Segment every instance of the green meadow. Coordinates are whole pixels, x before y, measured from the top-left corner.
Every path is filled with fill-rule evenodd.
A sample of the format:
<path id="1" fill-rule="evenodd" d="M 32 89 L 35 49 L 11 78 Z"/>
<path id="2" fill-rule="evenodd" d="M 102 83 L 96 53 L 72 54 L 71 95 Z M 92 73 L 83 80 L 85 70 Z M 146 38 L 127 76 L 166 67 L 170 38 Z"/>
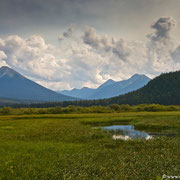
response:
<path id="1" fill-rule="evenodd" d="M 105 113 L 56 114 L 4 115 L 0 115 L 0 180 L 19 179 L 47 180 L 52 179 L 56 180 L 61 179 L 95 179 L 120 180 L 133 179 L 137 180 L 156 179 L 157 176 L 168 175 L 180 175 L 180 111 L 174 111 L 170 112 L 137 112 Z M 99 128 L 93 128 L 108 125 L 122 125 L 127 124 L 134 125 L 135 129 L 152 133 L 168 134 L 172 133 L 178 135 L 173 137 L 163 136 L 158 136 L 148 140 L 131 140 L 127 141 L 121 140 L 113 140 L 110 133 Z"/>

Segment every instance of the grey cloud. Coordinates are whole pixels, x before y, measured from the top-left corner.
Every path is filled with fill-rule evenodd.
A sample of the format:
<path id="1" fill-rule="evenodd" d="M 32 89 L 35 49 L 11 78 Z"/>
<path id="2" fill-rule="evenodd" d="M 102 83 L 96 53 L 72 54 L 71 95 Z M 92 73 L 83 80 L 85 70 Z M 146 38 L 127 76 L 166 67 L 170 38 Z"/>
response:
<path id="1" fill-rule="evenodd" d="M 171 32 L 175 26 L 176 25 L 176 21 L 171 17 L 160 17 L 155 23 L 151 25 L 151 28 L 156 30 L 155 31 L 154 34 L 149 35 L 149 41 L 147 44 L 147 57 L 148 59 L 147 68 L 148 66 L 147 70 L 149 73 L 156 72 L 166 72 L 179 67 L 176 63 L 172 57 L 175 57 L 177 53 L 172 53 L 176 46 L 177 46 L 176 43 L 173 38 Z"/>
<path id="2" fill-rule="evenodd" d="M 72 25 L 71 25 L 66 32 L 63 33 L 63 36 L 67 38 L 71 37 L 74 30 L 74 26 Z"/>
<path id="3" fill-rule="evenodd" d="M 106 35 L 98 35 L 95 29 L 91 27 L 87 26 L 85 29 L 83 37 L 83 42 L 88 45 L 97 50 L 103 51 L 106 52 L 111 52 L 115 55 L 119 57 L 120 59 L 125 61 L 130 56 L 132 51 L 131 52 L 131 48 L 129 45 L 125 40 L 121 39 L 118 41 L 117 41 L 113 38 L 111 38 Z"/>
<path id="4" fill-rule="evenodd" d="M 64 40 L 64 38 L 71 38 L 73 34 L 74 30 L 74 25 L 71 25 L 68 29 L 68 30 L 63 33 L 63 35 L 58 37 L 59 42 L 60 41 Z"/>
<path id="5" fill-rule="evenodd" d="M 171 17 L 162 17 L 158 19 L 155 23 L 151 25 L 151 28 L 155 29 L 156 33 L 155 31 L 155 35 L 152 36 L 153 41 L 154 40 L 158 40 L 162 38 L 169 38 L 169 34 L 170 32 L 174 27 L 176 23 L 176 21 Z"/>
<path id="6" fill-rule="evenodd" d="M 88 24 L 101 30 L 116 34 L 121 33 L 126 39 L 129 38 L 135 39 L 137 38 L 143 40 L 147 30 L 146 28 L 152 21 L 153 17 L 159 17 L 162 13 L 170 14 L 178 19 L 180 18 L 179 12 L 180 0 L 134 0 L 66 0 L 0 0 L 0 20 L 1 28 L 0 35 L 18 34 L 25 37 L 34 34 L 38 34 L 46 38 L 49 42 L 53 43 L 57 40 L 57 36 L 56 32 L 65 28 L 69 24 L 75 23 L 79 26 L 83 26 L 84 24 Z M 137 21 L 130 21 L 130 19 L 137 19 Z M 179 39 L 180 38 L 179 34 L 175 32 Z M 142 27 L 140 28 L 133 28 L 135 27 Z"/>
<path id="7" fill-rule="evenodd" d="M 112 52 L 115 54 L 121 59 L 126 61 L 129 56 L 130 56 L 132 52 L 131 47 L 127 44 L 125 40 L 122 39 L 118 41 L 115 45 L 115 47 L 113 47 Z"/>
<path id="8" fill-rule="evenodd" d="M 134 67 L 135 65 L 137 70 L 142 70 L 142 68 L 150 74 L 151 73 L 156 74 L 160 72 L 163 72 L 178 68 L 179 67 L 174 61 L 175 59 L 177 63 L 177 58 L 179 58 L 179 49 L 173 52 L 173 50 L 176 45 L 172 37 L 171 36 L 171 32 L 177 22 L 171 17 L 160 17 L 156 22 L 151 25 L 151 29 L 155 29 L 155 32 L 149 36 L 149 40 L 147 44 L 139 42 L 129 42 L 123 39 L 115 40 L 106 35 L 107 36 L 97 34 L 96 30 L 91 27 L 86 27 L 83 37 L 83 42 L 88 45 L 92 48 L 96 50 L 102 55 L 104 56 L 104 52 L 108 52 L 106 55 L 108 59 L 109 58 L 114 59 L 112 63 L 109 62 L 109 66 L 114 67 L 114 72 L 118 72 L 119 64 L 115 59 L 117 58 L 113 57 L 113 58 L 109 56 L 109 53 L 110 52 L 121 60 L 125 63 L 123 66 L 128 65 L 130 70 L 130 66 Z M 172 56 L 174 58 L 173 61 Z M 116 71 L 116 67 L 118 67 Z"/>
<path id="9" fill-rule="evenodd" d="M 87 26 L 86 27 L 84 32 L 83 39 L 84 43 L 89 45 L 95 49 L 99 50 L 103 50 L 107 52 L 111 50 L 111 42 L 106 35 L 102 36 L 97 34 L 95 29 L 91 27 Z"/>

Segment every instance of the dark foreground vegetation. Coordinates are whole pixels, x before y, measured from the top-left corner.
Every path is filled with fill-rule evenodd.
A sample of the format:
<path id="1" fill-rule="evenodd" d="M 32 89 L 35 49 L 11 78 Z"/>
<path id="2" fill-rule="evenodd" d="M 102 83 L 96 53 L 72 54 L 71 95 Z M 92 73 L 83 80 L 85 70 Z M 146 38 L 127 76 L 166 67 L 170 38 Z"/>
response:
<path id="1" fill-rule="evenodd" d="M 168 111 L 180 111 L 180 106 L 171 105 L 167 106 L 155 104 L 147 105 L 149 104 L 133 105 L 135 106 L 125 105 L 112 104 L 108 106 L 95 106 L 87 107 L 75 106 L 71 105 L 66 107 L 62 107 L 56 106 L 58 107 L 40 108 L 18 108 L 4 107 L 0 109 L 0 115 L 4 115 L 23 114 L 55 114 L 74 113 L 104 113 L 123 112 L 140 112 L 145 111 L 149 112 Z"/>
<path id="2" fill-rule="evenodd" d="M 180 141 L 179 137 L 169 137 L 163 136 L 148 140 L 132 140 L 128 141 L 118 140 L 113 140 L 109 133 L 98 128 L 92 128 L 99 126 L 115 124 L 130 124 L 135 126 L 135 129 L 143 130 L 147 132 L 159 132 L 165 134 L 171 133 L 180 134 L 180 112 L 125 112 L 121 113 L 102 113 L 80 114 L 48 114 L 40 115 L 36 114 L 32 115 L 0 115 L 0 179 L 4 180 L 11 179 L 16 179 L 20 180 L 29 179 L 50 179 L 54 180 L 69 179 L 96 179 L 111 179 L 118 180 L 135 179 L 145 180 L 156 179 L 157 176 L 161 177 L 163 174 L 170 175 L 180 175 L 180 162 L 179 155 Z M 22 109 L 16 109 L 14 113 L 21 112 Z M 30 113 L 31 109 L 24 109 Z M 40 109 L 35 109 L 31 111 L 40 111 Z M 44 111 L 51 109 L 42 109 Z M 2 110 L 8 110 L 6 108 Z"/>

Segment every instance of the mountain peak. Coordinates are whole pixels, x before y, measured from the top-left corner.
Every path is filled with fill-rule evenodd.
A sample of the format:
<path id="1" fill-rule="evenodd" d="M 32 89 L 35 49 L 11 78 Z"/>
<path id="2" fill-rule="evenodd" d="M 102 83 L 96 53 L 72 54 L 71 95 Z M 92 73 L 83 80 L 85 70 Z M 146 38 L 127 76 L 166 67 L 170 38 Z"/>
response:
<path id="1" fill-rule="evenodd" d="M 0 68 L 0 85 L 1 83 L 0 89 L 0 93 L 1 97 L 9 98 L 20 99 L 40 101 L 58 101 L 71 100 L 75 100 L 78 98 L 75 98 L 67 96 L 62 95 L 57 93 L 38 84 L 25 77 L 14 70 L 6 66 L 4 66 Z"/>
<path id="2" fill-rule="evenodd" d="M 114 80 L 110 79 L 109 79 L 104 83 L 108 83 L 115 82 Z"/>
<path id="3" fill-rule="evenodd" d="M 0 71 L 12 70 L 7 66 L 2 66 L 0 69 Z"/>
<path id="4" fill-rule="evenodd" d="M 150 78 L 143 74 L 135 74 L 129 78 L 132 79 L 136 79 L 141 78 L 150 79 Z"/>
<path id="5" fill-rule="evenodd" d="M 136 77 L 143 76 L 139 74 L 134 74 L 134 76 L 133 74 L 131 78 Z"/>
<path id="6" fill-rule="evenodd" d="M 98 87 L 98 89 L 100 89 L 110 85 L 114 83 L 115 83 L 115 81 L 111 79 L 108 79 L 108 80 L 103 83 L 103 84 Z"/>
<path id="7" fill-rule="evenodd" d="M 21 75 L 15 71 L 7 66 L 2 66 L 0 69 L 0 78 L 4 76 L 13 77 L 16 75 Z"/>
<path id="8" fill-rule="evenodd" d="M 84 87 L 82 88 L 81 89 L 85 90 L 90 88 L 87 87 Z"/>

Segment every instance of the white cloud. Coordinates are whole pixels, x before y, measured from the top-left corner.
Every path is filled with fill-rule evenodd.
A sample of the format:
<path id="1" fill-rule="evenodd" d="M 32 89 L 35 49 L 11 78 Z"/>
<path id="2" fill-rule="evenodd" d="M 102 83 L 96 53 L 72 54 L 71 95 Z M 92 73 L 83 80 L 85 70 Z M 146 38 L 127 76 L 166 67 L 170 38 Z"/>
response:
<path id="1" fill-rule="evenodd" d="M 7 66 L 6 62 L 5 61 L 5 60 L 7 57 L 5 53 L 3 52 L 5 51 L 0 51 L 0 67 L 3 66 Z"/>
<path id="2" fill-rule="evenodd" d="M 24 39 L 18 36 L 10 36 L 5 39 L 1 39 L 0 50 L 6 53 L 7 57 L 3 56 L 6 54 L 1 53 L 2 58 L 6 58 L 5 62 L 11 67 L 20 72 L 28 77 L 37 81 L 53 89 L 61 89 L 65 87 L 69 88 L 76 86 L 80 87 L 88 82 L 96 84 L 100 81 L 96 76 L 98 72 L 97 67 L 98 69 L 97 63 L 103 62 L 103 58 L 98 54 L 91 51 L 89 47 L 84 45 L 77 42 L 72 42 L 70 47 L 68 46 L 61 49 L 45 43 L 44 39 L 39 36 L 32 36 L 28 38 Z M 61 86 L 65 83 L 66 85 Z"/>
<path id="3" fill-rule="evenodd" d="M 126 79 L 136 73 L 145 74 L 151 77 L 167 71 L 177 70 L 180 69 L 180 48 L 171 36 L 171 31 L 175 25 L 175 21 L 169 17 L 162 17 L 155 22 L 150 28 L 156 29 L 154 33 L 148 36 L 148 43 L 137 41 L 128 41 L 123 38 L 115 38 L 108 35 L 99 34 L 94 28 L 87 26 L 83 32 L 83 36 L 79 36 L 78 38 L 71 38 L 67 41 L 62 41 L 58 47 L 46 43 L 42 37 L 35 35 L 24 39 L 18 36 L 10 36 L 0 40 L 0 65 L 8 65 L 21 73 L 45 86 L 55 90 L 69 89 L 74 87 L 79 88 L 83 86 L 95 87 L 110 78 L 116 80 Z M 63 37 L 71 37 L 73 32 L 70 26 L 66 34 L 64 33 Z"/>
<path id="4" fill-rule="evenodd" d="M 61 59 L 57 59 L 54 54 L 55 54 L 54 49 L 57 49 L 51 45 L 45 43 L 44 39 L 42 37 L 38 36 L 32 36 L 26 39 L 22 39 L 21 37 L 17 36 L 9 36 L 8 38 L 3 40 L 3 42 L 0 46 L 0 50 L 1 48 L 6 54 L 7 55 L 6 62 L 8 65 L 17 70 L 28 76 L 34 77 L 47 80 L 52 80 L 58 81 L 56 80 L 61 80 L 62 76 L 62 72 L 65 76 L 66 72 L 66 68 L 64 67 L 64 63 Z M 61 71 L 61 73 L 57 72 Z"/>

